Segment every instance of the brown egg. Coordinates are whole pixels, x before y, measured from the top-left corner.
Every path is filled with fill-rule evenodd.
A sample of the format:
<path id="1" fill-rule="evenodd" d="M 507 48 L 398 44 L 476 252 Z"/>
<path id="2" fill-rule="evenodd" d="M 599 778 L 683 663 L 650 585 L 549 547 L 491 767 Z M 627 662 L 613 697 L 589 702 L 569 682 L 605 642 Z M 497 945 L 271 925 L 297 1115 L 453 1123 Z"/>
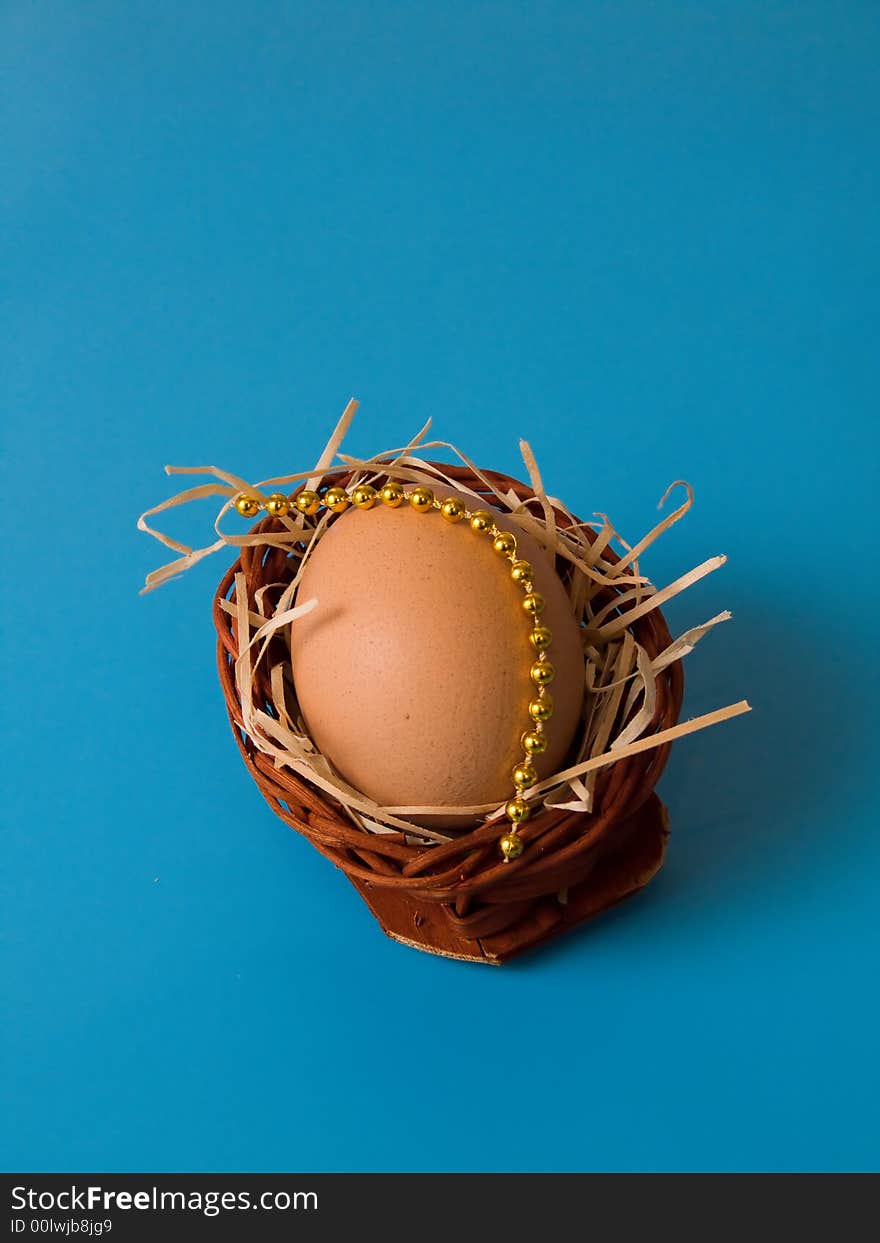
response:
<path id="1" fill-rule="evenodd" d="M 350 784 L 385 807 L 498 805 L 512 794 L 511 771 L 522 755 L 521 735 L 529 726 L 528 704 L 535 692 L 528 673 L 535 656 L 528 638 L 532 623 L 522 606 L 523 590 L 510 579 L 510 562 L 494 551 L 490 536 L 476 534 L 466 523 L 448 524 L 437 511 L 421 515 L 406 505 L 395 510 L 379 505 L 369 511 L 351 509 L 333 521 L 308 561 L 298 592 L 299 603 L 316 597 L 318 607 L 291 625 L 291 654 L 296 691 L 306 727 L 320 751 Z M 548 655 L 557 671 L 551 690 L 556 710 L 546 726 L 549 749 L 534 762 L 540 777 L 563 765 L 581 714 L 585 685 L 583 649 L 566 593 L 546 552 L 500 512 L 496 524 L 517 534 L 518 555 L 533 563 L 535 585 L 547 602 L 542 619 L 554 634 Z M 474 819 L 444 816 L 431 822 L 465 827 Z"/>

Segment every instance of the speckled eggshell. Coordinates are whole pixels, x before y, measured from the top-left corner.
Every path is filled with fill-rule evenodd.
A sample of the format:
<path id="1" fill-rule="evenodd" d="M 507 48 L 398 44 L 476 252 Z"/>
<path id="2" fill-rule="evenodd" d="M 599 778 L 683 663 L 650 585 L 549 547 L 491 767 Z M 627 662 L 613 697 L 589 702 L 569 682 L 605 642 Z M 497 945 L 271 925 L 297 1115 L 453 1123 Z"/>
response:
<path id="1" fill-rule="evenodd" d="M 534 692 L 528 671 L 534 657 L 528 637 L 532 621 L 522 608 L 523 591 L 510 579 L 509 562 L 493 551 L 491 538 L 475 534 L 465 523 L 449 524 L 436 512 L 420 515 L 406 505 L 393 510 L 378 504 L 372 511 L 349 510 L 335 519 L 309 559 L 298 590 L 298 603 L 316 598 L 318 607 L 291 625 L 291 655 L 296 692 L 306 727 L 318 748 L 345 780 L 384 807 L 461 807 L 500 803 L 512 795 L 511 770 L 521 755 L 520 736 L 529 724 L 527 705 Z M 535 763 L 541 777 L 563 765 L 581 714 L 585 685 L 583 649 L 564 589 L 546 552 L 499 512 L 496 525 L 515 531 L 520 555 L 534 564 L 536 585 L 548 603 L 542 619 L 554 632 L 549 656 L 557 671 L 551 690 L 556 709 L 547 727 L 549 748 Z M 433 824 L 465 827 L 474 817 L 432 816 Z"/>

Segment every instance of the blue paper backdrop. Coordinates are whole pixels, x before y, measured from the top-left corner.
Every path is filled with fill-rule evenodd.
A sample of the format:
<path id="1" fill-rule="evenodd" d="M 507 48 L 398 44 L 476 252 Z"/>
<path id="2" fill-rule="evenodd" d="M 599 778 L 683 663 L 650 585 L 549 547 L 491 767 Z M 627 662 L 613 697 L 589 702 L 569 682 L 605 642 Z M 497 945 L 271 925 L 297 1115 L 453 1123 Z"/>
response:
<path id="1" fill-rule="evenodd" d="M 0 10 L 4 104 L 2 167 L 4 486 L 5 835 L 3 853 L 3 1167 L 40 1170 L 864 1170 L 878 1163 L 876 719 L 876 572 L 869 571 L 877 440 L 878 7 L 872 3 L 162 3 L 5 3 Z M 162 464 L 216 462 L 255 479 L 312 461 L 350 393 L 364 401 L 349 444 L 361 452 L 398 444 L 426 419 L 483 463 L 518 471 L 517 437 L 530 437 L 550 488 L 584 514 L 606 509 L 634 537 L 651 526 L 666 483 L 685 476 L 698 493 L 694 513 L 652 552 L 647 567 L 658 584 L 722 550 L 731 563 L 669 609 L 677 630 L 731 607 L 735 615 L 689 659 L 689 713 L 750 697 L 755 713 L 679 745 L 662 784 L 675 829 L 667 870 L 644 897 L 545 952 L 499 972 L 426 957 L 386 941 L 345 879 L 270 814 L 237 759 L 216 683 L 209 601 L 225 555 L 144 599 L 136 591 L 164 551 L 134 530 L 135 515 L 171 492 Z M 170 521 L 178 535 L 202 543 L 211 511 Z"/>

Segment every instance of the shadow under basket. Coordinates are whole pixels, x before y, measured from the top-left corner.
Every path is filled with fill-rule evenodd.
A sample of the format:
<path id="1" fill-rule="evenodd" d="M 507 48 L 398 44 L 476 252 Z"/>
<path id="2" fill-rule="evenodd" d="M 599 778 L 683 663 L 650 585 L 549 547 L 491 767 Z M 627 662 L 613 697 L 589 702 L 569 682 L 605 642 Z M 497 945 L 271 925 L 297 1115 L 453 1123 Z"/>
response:
<path id="1" fill-rule="evenodd" d="M 526 847 L 522 857 L 505 864 L 499 856 L 498 839 L 508 823 L 501 815 L 444 843 L 427 845 L 396 832 L 377 834 L 360 827 L 342 805 L 289 768 L 276 766 L 245 731 L 234 671 L 239 649 L 235 620 L 222 602 L 235 599 L 236 575 L 243 575 L 250 611 L 264 610 L 293 578 L 295 563 L 285 548 L 246 547 L 220 583 L 214 603 L 220 678 L 235 739 L 247 768 L 273 811 L 345 872 L 389 937 L 413 948 L 466 961 L 499 964 L 586 921 L 643 888 L 661 868 L 669 831 L 665 808 L 653 791 L 668 756 L 668 743 L 630 755 L 598 771 L 591 814 L 543 806 L 519 830 Z M 655 734 L 677 724 L 683 692 L 682 664 L 676 660 L 657 674 L 655 710 L 644 735 Z M 253 672 L 253 705 L 275 715 L 269 668 L 290 661 L 288 641 L 279 633 L 269 638 L 270 649 Z M 634 620 L 628 629 L 652 660 L 670 645 L 672 637 L 658 608 Z M 489 508 L 495 500 L 470 469 L 442 464 L 445 476 L 480 493 Z M 503 491 L 513 490 L 522 501 L 532 496 L 530 487 L 505 475 L 487 471 L 482 474 Z M 592 598 L 593 609 L 611 608 L 623 588 L 603 586 Z M 284 529 L 281 519 L 266 517 L 252 531 L 269 535 Z M 351 473 L 340 471 L 323 476 L 325 485 L 349 485 Z M 555 568 L 565 583 L 575 571 L 570 562 L 560 557 Z M 610 565 L 618 559 L 607 546 L 601 556 Z M 555 511 L 562 529 L 572 521 L 564 512 Z"/>

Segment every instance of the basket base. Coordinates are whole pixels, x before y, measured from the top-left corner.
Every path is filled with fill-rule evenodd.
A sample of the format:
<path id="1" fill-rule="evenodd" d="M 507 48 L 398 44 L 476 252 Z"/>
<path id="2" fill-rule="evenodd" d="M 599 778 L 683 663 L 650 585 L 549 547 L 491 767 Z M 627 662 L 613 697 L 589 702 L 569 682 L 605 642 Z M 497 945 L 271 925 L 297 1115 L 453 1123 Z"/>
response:
<path id="1" fill-rule="evenodd" d="M 498 965 L 581 924 L 645 887 L 662 866 L 668 835 L 668 819 L 665 807 L 653 793 L 641 808 L 618 827 L 613 836 L 620 844 L 614 852 L 606 851 L 586 879 L 568 891 L 565 903 L 554 897 L 537 898 L 517 920 L 502 931 L 477 938 L 468 938 L 454 927 L 445 906 L 434 903 L 419 904 L 409 896 L 365 882 L 352 881 L 385 932 L 391 938 L 412 948 L 457 960 Z"/>

